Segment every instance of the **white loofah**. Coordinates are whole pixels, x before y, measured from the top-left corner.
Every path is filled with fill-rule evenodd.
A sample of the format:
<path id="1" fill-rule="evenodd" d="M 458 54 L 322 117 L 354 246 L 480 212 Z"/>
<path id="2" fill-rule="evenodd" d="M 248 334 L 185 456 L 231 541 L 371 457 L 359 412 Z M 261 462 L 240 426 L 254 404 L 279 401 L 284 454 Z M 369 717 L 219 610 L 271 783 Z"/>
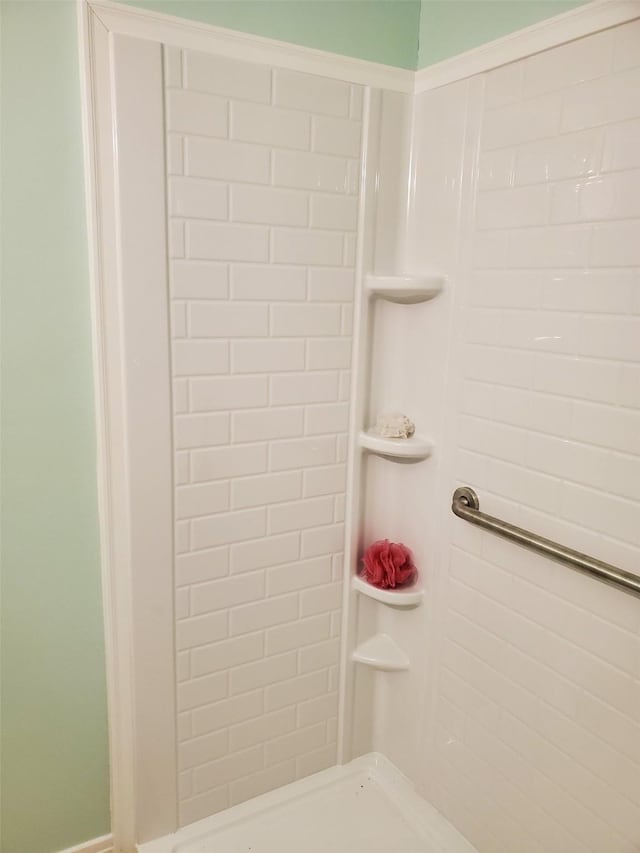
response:
<path id="1" fill-rule="evenodd" d="M 384 413 L 377 416 L 375 431 L 382 437 L 405 439 L 410 438 L 415 432 L 415 424 L 406 416 L 400 413 Z"/>

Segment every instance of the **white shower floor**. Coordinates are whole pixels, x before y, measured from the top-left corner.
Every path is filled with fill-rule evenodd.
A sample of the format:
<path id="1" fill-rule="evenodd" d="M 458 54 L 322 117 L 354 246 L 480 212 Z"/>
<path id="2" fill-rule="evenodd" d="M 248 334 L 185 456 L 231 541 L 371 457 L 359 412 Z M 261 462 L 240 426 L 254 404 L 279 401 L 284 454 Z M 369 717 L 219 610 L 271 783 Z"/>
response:
<path id="1" fill-rule="evenodd" d="M 169 837 L 141 845 L 139 853 L 474 853 L 474 849 L 439 812 L 417 795 L 409 782 L 382 756 L 371 754 L 341 767 L 332 768 L 259 797 L 192 825 Z"/>

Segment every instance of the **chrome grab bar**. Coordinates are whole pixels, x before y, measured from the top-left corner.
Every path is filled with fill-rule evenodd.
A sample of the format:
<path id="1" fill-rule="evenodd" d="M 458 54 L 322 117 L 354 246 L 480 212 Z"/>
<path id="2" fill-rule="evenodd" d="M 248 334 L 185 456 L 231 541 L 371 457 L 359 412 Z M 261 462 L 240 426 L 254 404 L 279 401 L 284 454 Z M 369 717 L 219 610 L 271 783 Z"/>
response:
<path id="1" fill-rule="evenodd" d="M 484 513 L 479 510 L 479 500 L 475 491 L 466 485 L 455 490 L 452 501 L 452 510 L 455 515 L 473 524 L 497 534 L 524 547 L 568 565 L 572 568 L 590 575 L 605 583 L 615 586 L 640 597 L 640 576 L 636 575 L 572 549 L 561 545 L 553 541 Z"/>

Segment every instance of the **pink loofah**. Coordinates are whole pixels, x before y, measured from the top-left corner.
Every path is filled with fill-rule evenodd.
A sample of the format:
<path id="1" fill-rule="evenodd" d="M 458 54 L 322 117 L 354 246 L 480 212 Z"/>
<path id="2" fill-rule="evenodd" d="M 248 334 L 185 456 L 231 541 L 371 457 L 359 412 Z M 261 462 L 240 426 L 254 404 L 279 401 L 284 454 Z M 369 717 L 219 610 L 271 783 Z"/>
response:
<path id="1" fill-rule="evenodd" d="M 367 548 L 362 559 L 363 569 L 361 573 L 370 584 L 380 588 L 393 588 L 407 584 L 416 577 L 417 572 L 411 551 L 403 544 L 391 542 L 387 539 L 376 541 Z"/>

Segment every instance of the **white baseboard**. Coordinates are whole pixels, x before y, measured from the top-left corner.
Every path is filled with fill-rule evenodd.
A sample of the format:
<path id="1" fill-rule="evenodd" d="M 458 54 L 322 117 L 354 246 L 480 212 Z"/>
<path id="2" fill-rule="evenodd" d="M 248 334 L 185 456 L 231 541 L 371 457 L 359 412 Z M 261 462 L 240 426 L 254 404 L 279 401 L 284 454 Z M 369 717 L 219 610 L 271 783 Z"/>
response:
<path id="1" fill-rule="evenodd" d="M 113 853 L 113 836 L 109 834 L 58 852 L 60 853 Z"/>

